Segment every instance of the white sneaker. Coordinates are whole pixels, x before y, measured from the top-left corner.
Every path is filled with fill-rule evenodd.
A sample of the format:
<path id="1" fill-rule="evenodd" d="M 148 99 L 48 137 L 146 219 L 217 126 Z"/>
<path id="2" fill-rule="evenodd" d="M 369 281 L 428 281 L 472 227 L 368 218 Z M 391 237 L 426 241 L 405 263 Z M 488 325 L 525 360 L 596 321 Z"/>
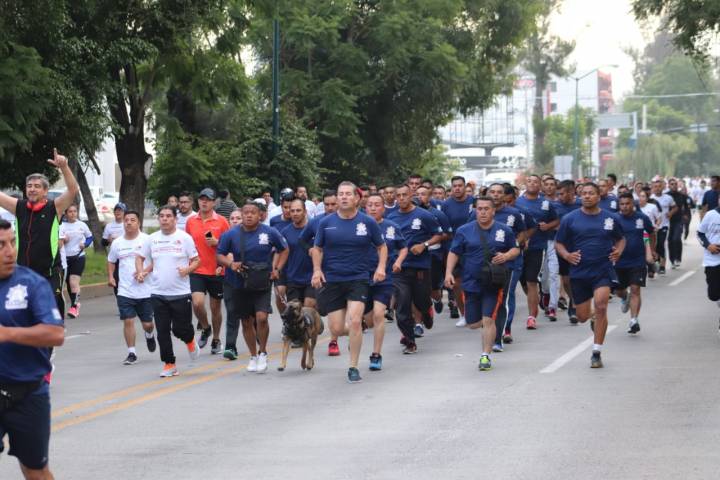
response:
<path id="1" fill-rule="evenodd" d="M 464 327 L 468 325 L 464 316 L 460 316 L 459 320 L 456 322 L 455 326 L 458 327 Z"/>
<path id="2" fill-rule="evenodd" d="M 257 373 L 264 373 L 266 372 L 268 367 L 267 358 L 267 353 L 260 353 L 257 358 Z"/>
<path id="3" fill-rule="evenodd" d="M 258 368 L 258 361 L 257 356 L 251 356 L 247 367 L 247 371 L 250 372 L 257 372 Z"/>
<path id="4" fill-rule="evenodd" d="M 186 346 L 188 350 L 189 357 L 191 361 L 194 361 L 198 359 L 200 354 L 199 346 L 196 340 L 194 338 L 190 343 L 186 344 Z"/>

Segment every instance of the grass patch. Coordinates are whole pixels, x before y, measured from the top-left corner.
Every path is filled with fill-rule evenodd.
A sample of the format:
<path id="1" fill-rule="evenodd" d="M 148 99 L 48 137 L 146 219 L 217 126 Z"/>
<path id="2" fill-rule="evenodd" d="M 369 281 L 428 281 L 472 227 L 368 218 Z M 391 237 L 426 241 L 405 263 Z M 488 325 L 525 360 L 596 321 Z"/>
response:
<path id="1" fill-rule="evenodd" d="M 86 266 L 81 281 L 81 285 L 87 285 L 107 282 L 107 254 L 102 252 L 97 252 L 91 247 L 86 250 Z"/>

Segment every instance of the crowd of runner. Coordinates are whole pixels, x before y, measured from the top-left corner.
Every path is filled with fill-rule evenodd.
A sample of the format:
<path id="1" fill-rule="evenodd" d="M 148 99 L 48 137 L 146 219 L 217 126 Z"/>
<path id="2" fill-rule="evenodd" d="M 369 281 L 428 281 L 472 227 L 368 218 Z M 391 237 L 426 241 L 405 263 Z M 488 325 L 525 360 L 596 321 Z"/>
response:
<path id="1" fill-rule="evenodd" d="M 361 382 L 359 364 L 364 331 L 373 329 L 369 371 L 383 370 L 383 345 L 386 323 L 397 324 L 403 355 L 419 352 L 419 340 L 434 326 L 435 316 L 447 308 L 457 328 L 483 329 L 478 366 L 482 372 L 492 369 L 491 354 L 504 351 L 513 341 L 517 283 L 521 285 L 529 313 L 522 326 L 530 331 L 565 317 L 573 325 L 589 321 L 594 335 L 590 367 L 603 367 L 601 352 L 607 328 L 608 302 L 614 294 L 628 318 L 628 335 L 640 333 L 641 292 L 647 281 L 679 267 L 694 210 L 699 212 L 698 238 L 704 249 L 704 262 L 709 299 L 720 304 L 720 177 L 713 176 L 709 182 L 656 177 L 650 181 L 618 185 L 614 174 L 594 181 L 558 180 L 550 173 L 520 177 L 517 184 L 495 183 L 479 187 L 460 176 L 453 177 L 448 188 L 413 174 L 400 185 L 357 185 L 348 181 L 312 200 L 304 186 L 282 189 L 276 206 L 269 191 L 236 205 L 227 190 L 202 189 L 196 196 L 186 191 L 172 196 L 158 211 L 159 230 L 149 235 L 142 232 L 142 215 L 119 202 L 114 208 L 114 221 L 105 226 L 101 243 L 108 248 L 107 265 L 108 284 L 113 287 L 127 347 L 126 366 L 137 362 L 135 321 L 140 320 L 149 352 L 159 349 L 163 378 L 179 375 L 171 336 L 185 343 L 191 362 L 210 344 L 209 352 L 235 362 L 239 357 L 239 333 L 250 356 L 246 371 L 261 373 L 268 371 L 269 314 L 284 312 L 293 301 L 326 317 L 330 333 L 327 356 L 341 356 L 338 337 L 349 336 L 348 382 Z M 62 344 L 66 285 L 69 301 L 67 313 L 72 319 L 80 316 L 80 282 L 85 263 L 85 249 L 94 242 L 89 227 L 79 219 L 75 199 L 80 190 L 65 157 L 56 153 L 49 162 L 61 171 L 68 191 L 53 200 L 48 200 L 48 179 L 38 174 L 28 176 L 24 200 L 0 193 L 0 295 L 6 300 L 0 307 L 0 439 L 6 434 L 27 478 L 53 478 L 47 467 L 50 407 L 48 389 L 52 372 L 52 348 Z M 224 338 L 220 338 L 224 304 L 226 313 Z"/>

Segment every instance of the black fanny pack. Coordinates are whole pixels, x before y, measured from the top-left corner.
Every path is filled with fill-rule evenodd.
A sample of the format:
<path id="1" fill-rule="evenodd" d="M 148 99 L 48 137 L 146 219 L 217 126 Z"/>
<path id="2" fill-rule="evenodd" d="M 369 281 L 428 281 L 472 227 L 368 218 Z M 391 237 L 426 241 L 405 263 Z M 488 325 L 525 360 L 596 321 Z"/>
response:
<path id="1" fill-rule="evenodd" d="M 493 264 L 487 240 L 482 231 L 481 230 L 480 235 L 484 251 L 484 261 L 480 270 L 478 279 L 482 285 L 495 289 L 505 288 L 509 280 L 510 273 L 508 267 L 504 264 Z"/>
<path id="2" fill-rule="evenodd" d="M 0 382 L 0 413 L 9 410 L 24 400 L 29 395 L 38 389 L 44 380 L 33 382 L 29 382 L 6 384 Z"/>
<path id="3" fill-rule="evenodd" d="M 271 266 L 265 262 L 257 262 L 245 261 L 246 243 L 245 233 L 241 226 L 240 230 L 241 240 L 241 256 L 240 260 L 242 265 L 241 275 L 243 279 L 244 288 L 248 290 L 259 291 L 271 289 L 271 282 L 270 278 L 271 270 Z"/>

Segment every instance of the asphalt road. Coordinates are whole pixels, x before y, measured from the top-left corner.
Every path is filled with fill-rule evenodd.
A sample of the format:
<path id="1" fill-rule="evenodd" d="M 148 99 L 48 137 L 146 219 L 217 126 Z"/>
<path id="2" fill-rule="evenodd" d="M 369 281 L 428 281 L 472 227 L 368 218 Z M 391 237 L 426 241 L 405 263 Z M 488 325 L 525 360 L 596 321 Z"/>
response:
<path id="1" fill-rule="evenodd" d="M 436 320 L 436 327 L 419 341 L 420 354 L 403 357 L 395 324 L 388 325 L 382 373 L 367 371 L 372 335 L 366 333 L 361 366 L 364 381 L 358 385 L 346 384 L 347 342 L 341 341 L 341 358 L 326 357 L 327 337 L 319 344 L 316 368 L 310 372 L 300 371 L 298 350 L 292 351 L 286 372 L 277 372 L 280 324 L 278 315 L 271 316 L 271 369 L 263 375 L 245 372 L 246 354 L 234 363 L 209 355 L 208 346 L 194 365 L 190 364 L 183 346 L 176 342 L 181 376 L 161 380 L 159 354 L 149 354 L 142 343 L 138 348 L 140 362 L 133 366 L 120 365 L 126 353 L 112 297 L 84 302 L 81 319 L 68 321 L 67 341 L 58 353 L 52 389 L 53 417 L 50 464 L 58 479 L 194 479 L 198 478 L 331 479 L 476 479 L 480 478 L 557 479 L 718 478 L 720 424 L 718 371 L 716 365 L 720 353 L 717 306 L 706 299 L 700 247 L 689 238 L 683 267 L 651 282 L 645 290 L 640 334 L 633 338 L 625 333 L 628 316 L 620 314 L 618 301 L 611 302 L 611 327 L 603 353 L 605 369 L 590 370 L 590 331 L 588 326 L 571 326 L 563 312 L 556 324 L 542 319 L 536 332 L 523 329 L 527 310 L 520 290 L 514 343 L 493 357 L 493 371 L 477 371 L 481 332 L 456 328 L 445 312 Z M 0 456 L 0 479 L 20 478 L 14 457 Z"/>

